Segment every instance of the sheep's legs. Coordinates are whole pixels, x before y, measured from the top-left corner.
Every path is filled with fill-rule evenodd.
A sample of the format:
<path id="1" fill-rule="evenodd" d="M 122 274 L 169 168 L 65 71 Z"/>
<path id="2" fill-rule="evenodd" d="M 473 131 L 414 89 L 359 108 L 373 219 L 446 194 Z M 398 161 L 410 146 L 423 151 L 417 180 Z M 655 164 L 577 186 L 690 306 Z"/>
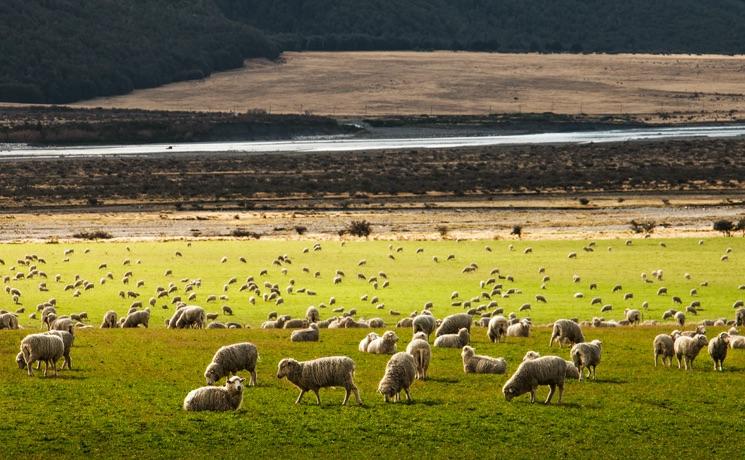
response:
<path id="1" fill-rule="evenodd" d="M 545 402 L 545 404 L 549 405 L 552 398 L 555 391 L 556 385 L 552 384 L 550 384 L 549 387 L 550 390 L 547 398 Z"/>
<path id="2" fill-rule="evenodd" d="M 359 392 L 356 386 L 354 385 L 353 384 L 350 388 L 350 389 L 354 394 L 358 405 L 362 405 L 363 404 L 360 397 Z"/>
<path id="3" fill-rule="evenodd" d="M 319 391 L 320 390 L 316 389 L 311 390 L 314 392 L 317 400 L 317 404 L 320 406 L 321 405 L 320 394 L 319 396 Z"/>
<path id="4" fill-rule="evenodd" d="M 531 388 L 531 393 L 530 402 L 533 403 L 535 402 L 536 388 L 534 387 L 535 388 Z"/>
<path id="5" fill-rule="evenodd" d="M 28 376 L 33 376 L 32 369 L 32 363 L 30 360 L 27 364 Z"/>
<path id="6" fill-rule="evenodd" d="M 558 385 L 559 391 L 558 404 L 560 405 L 562 402 L 563 391 L 564 387 L 563 384 L 559 384 L 561 385 Z"/>
<path id="7" fill-rule="evenodd" d="M 249 382 L 249 386 L 255 386 L 256 384 L 256 379 L 257 379 L 255 370 L 250 372 L 251 376 Z"/>
<path id="8" fill-rule="evenodd" d="M 409 402 L 411 402 L 411 398 L 409 390 L 409 388 L 404 388 L 406 395 L 408 403 Z"/>
<path id="9" fill-rule="evenodd" d="M 52 367 L 54 372 L 54 376 L 57 377 L 58 373 L 57 374 L 56 360 L 53 360 L 52 363 Z"/>
<path id="10" fill-rule="evenodd" d="M 298 397 L 295 402 L 295 404 L 299 404 L 304 395 L 306 391 L 307 390 L 301 390 L 301 391 Z"/>
<path id="11" fill-rule="evenodd" d="M 658 363 L 658 354 L 655 352 L 654 358 L 655 368 L 657 367 Z M 664 364 L 664 356 L 663 358 L 663 366 Z"/>
<path id="12" fill-rule="evenodd" d="M 680 356 L 675 357 L 677 358 L 678 364 L 678 368 L 681 369 L 681 363 L 682 365 L 681 358 Z"/>

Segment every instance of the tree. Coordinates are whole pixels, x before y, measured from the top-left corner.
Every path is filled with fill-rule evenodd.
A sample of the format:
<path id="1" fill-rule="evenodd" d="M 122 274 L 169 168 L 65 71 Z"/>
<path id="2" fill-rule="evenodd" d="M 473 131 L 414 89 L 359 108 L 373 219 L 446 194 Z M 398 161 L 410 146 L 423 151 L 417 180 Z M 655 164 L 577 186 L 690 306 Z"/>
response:
<path id="1" fill-rule="evenodd" d="M 652 234 L 656 226 L 656 221 L 644 221 L 638 222 L 633 219 L 630 223 L 631 230 L 635 233 L 639 233 Z"/>
<path id="2" fill-rule="evenodd" d="M 733 222 L 725 219 L 721 219 L 714 222 L 713 226 L 713 230 L 721 232 L 726 236 L 731 236 L 731 232 L 732 232 L 735 226 Z"/>
<path id="3" fill-rule="evenodd" d="M 352 221 L 345 230 L 349 234 L 354 236 L 363 237 L 367 238 L 372 232 L 371 228 L 371 224 L 365 220 L 359 221 Z"/>
<path id="4" fill-rule="evenodd" d="M 514 225 L 511 231 L 510 235 L 514 235 L 521 239 L 522 231 L 522 226 L 520 225 Z"/>
<path id="5" fill-rule="evenodd" d="M 744 217 L 740 217 L 735 226 L 734 230 L 739 231 L 741 231 L 743 236 L 745 237 L 745 215 Z"/>

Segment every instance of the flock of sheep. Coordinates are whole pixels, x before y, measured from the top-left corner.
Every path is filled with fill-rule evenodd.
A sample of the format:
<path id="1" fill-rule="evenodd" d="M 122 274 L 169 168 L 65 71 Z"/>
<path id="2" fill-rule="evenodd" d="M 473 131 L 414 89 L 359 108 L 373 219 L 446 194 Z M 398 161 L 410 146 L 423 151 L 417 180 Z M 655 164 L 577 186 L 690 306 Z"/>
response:
<path id="1" fill-rule="evenodd" d="M 472 326 L 482 326 L 490 342 L 499 343 L 506 337 L 530 337 L 533 326 L 530 318 L 518 318 L 516 313 L 505 314 L 494 299 L 522 293 L 518 288 L 506 288 L 499 280 L 514 281 L 496 269 L 490 272 L 490 278 L 479 282 L 480 295 L 463 301 L 457 291 L 450 295 L 451 306 L 468 309 L 438 320 L 432 313 L 433 304 L 429 301 L 421 312 L 414 312 L 396 323 L 397 328 L 412 328 L 412 337 L 404 352 L 397 351 L 398 335 L 392 329 L 379 335 L 375 332 L 366 333 L 357 346 L 360 352 L 391 355 L 378 386 L 385 400 L 399 400 L 402 392 L 411 400 L 410 389 L 414 380 L 427 380 L 433 348 L 460 348 L 464 373 L 505 374 L 509 366 L 505 358 L 480 355 L 470 346 Z M 565 378 L 593 379 L 601 358 L 602 344 L 599 340 L 585 341 L 583 328 L 616 327 L 634 325 L 656 325 L 656 321 L 642 321 L 641 310 L 626 309 L 622 321 L 607 321 L 599 316 L 589 320 L 559 319 L 549 325 L 552 331 L 549 344 L 570 344 L 569 360 L 556 356 L 543 356 L 530 350 L 502 388 L 506 401 L 529 392 L 534 403 L 537 386 L 548 385 L 550 390 L 546 403 L 550 403 L 557 387 L 561 404 Z M 196 300 L 201 279 L 182 279 L 182 287 L 173 282 L 156 288 L 146 307 L 138 299 L 140 292 L 120 290 L 119 297 L 135 299 L 126 313 L 120 317 L 114 309 L 105 313 L 100 328 L 149 327 L 152 307 L 166 297 L 176 310 L 164 323 L 169 329 L 242 328 L 242 323 L 214 321 L 219 316 L 189 302 Z M 249 385 L 256 385 L 256 365 L 259 355 L 256 346 L 248 342 L 224 346 L 217 351 L 204 373 L 207 386 L 190 391 L 182 403 L 185 410 L 234 410 L 241 406 L 245 379 L 236 375 L 240 371 L 250 372 Z M 735 326 L 745 325 L 745 308 L 736 302 L 735 320 L 720 319 L 701 321 L 696 330 L 660 334 L 653 339 L 654 364 L 661 356 L 663 364 L 671 365 L 673 356 L 677 357 L 678 367 L 691 368 L 700 350 L 707 347 L 715 369 L 721 371 L 729 348 L 745 348 L 745 336 L 740 336 Z M 51 298 L 38 306 L 29 319 L 38 319 L 47 332 L 31 334 L 22 339 L 15 362 L 33 376 L 32 364 L 45 364 L 44 376 L 50 365 L 57 376 L 57 362 L 64 358 L 63 369 L 72 367 L 70 354 L 76 329 L 89 327 L 87 313 L 57 315 L 57 299 Z M 344 405 L 353 393 L 358 404 L 362 404 L 360 394 L 354 382 L 355 362 L 349 356 L 331 356 L 308 361 L 285 358 L 278 363 L 277 378 L 285 378 L 301 390 L 296 402 L 300 402 L 307 391 L 312 391 L 320 405 L 319 388 L 340 387 L 346 390 Z M 381 318 L 357 318 L 355 309 L 345 310 L 331 297 L 328 302 L 308 307 L 304 319 L 271 312 L 261 328 L 293 329 L 288 338 L 294 342 L 318 342 L 322 330 L 338 328 L 385 328 L 387 323 Z M 299 286 L 291 279 L 284 291 L 276 284 L 249 276 L 238 291 L 247 293 L 249 304 L 271 303 L 279 307 L 284 303 L 283 295 L 303 294 L 313 296 L 316 292 Z M 37 267 L 46 262 L 41 258 L 32 254 L 16 261 L 25 268 L 4 276 L 5 291 L 17 305 L 22 305 L 22 291 L 12 285 L 13 281 L 39 278 L 39 292 L 48 291 L 47 275 Z M 95 283 L 78 276 L 64 288 L 77 298 L 95 287 Z M 18 318 L 24 307 L 14 312 L 0 310 L 0 329 L 20 329 Z M 388 275 L 380 271 L 376 276 L 357 275 L 376 289 L 389 287 Z M 674 319 L 682 329 L 687 318 L 683 311 L 667 310 L 662 319 Z M 732 326 L 730 330 L 707 340 L 705 326 Z M 293 259 L 283 254 L 273 261 L 285 275 Z M 122 285 L 145 286 L 144 280 L 134 281 L 132 271 L 127 271 L 121 280 Z M 370 302 L 382 311 L 385 307 L 378 297 L 363 295 L 361 301 Z M 591 305 L 601 305 L 601 313 L 611 311 L 612 307 L 596 297 L 591 300 Z M 701 311 L 700 302 L 693 301 L 684 311 L 694 315 Z M 338 269 L 333 278 L 333 285 L 342 283 L 346 275 Z M 205 297 L 207 303 L 229 299 L 226 294 Z M 331 308 L 336 315 L 322 320 L 320 311 Z M 464 274 L 478 271 L 478 265 L 473 263 L 463 268 Z M 109 272 L 98 281 L 102 285 L 115 279 Z M 238 281 L 234 276 L 225 283 L 223 293 Z M 543 289 L 551 279 L 541 267 Z M 221 311 L 226 317 L 233 314 L 232 308 L 224 304 Z M 663 270 L 654 270 L 651 277 L 663 280 Z M 546 303 L 546 296 L 538 294 L 535 302 Z M 531 304 L 525 303 L 519 311 L 531 310 Z M 663 285 L 657 295 L 668 295 Z M 682 304 L 681 298 L 673 296 L 673 303 Z M 225 386 L 213 386 L 226 377 Z M 268 276 L 268 270 L 262 270 L 258 277 Z M 625 293 L 624 299 L 633 299 L 633 293 Z M 622 286 L 616 285 L 612 292 L 622 291 Z M 391 247 L 390 259 L 395 260 L 395 252 Z M 322 248 L 317 243 L 312 250 L 318 252 Z M 390 315 L 399 316 L 400 312 L 389 310 Z M 641 279 L 652 282 L 644 272 Z M 98 269 L 107 270 L 107 264 L 101 264 Z M 581 279 L 575 275 L 572 282 L 579 283 Z M 597 289 L 597 284 L 590 283 L 590 290 Z M 74 250 L 66 250 L 65 257 L 70 256 Z M 431 347 L 429 338 L 433 333 L 435 337 Z M 577 253 L 570 253 L 568 258 L 577 258 Z M 585 294 L 578 292 L 574 297 L 582 298 Z M 54 281 L 63 283 L 58 274 Z M 592 252 L 593 244 L 584 249 Z M 362 259 L 357 266 L 367 265 Z M 641 309 L 649 308 L 645 301 Z M 692 288 L 691 297 L 698 293 Z M 123 266 L 133 262 L 126 259 Z"/>

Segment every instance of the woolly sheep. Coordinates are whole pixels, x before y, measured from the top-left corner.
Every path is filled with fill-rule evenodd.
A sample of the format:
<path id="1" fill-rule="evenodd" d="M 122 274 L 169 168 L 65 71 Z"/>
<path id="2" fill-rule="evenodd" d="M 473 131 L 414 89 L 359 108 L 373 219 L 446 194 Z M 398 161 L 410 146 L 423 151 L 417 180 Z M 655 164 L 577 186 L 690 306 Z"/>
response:
<path id="1" fill-rule="evenodd" d="M 245 342 L 224 346 L 218 349 L 204 373 L 207 385 L 211 385 L 218 381 L 223 377 L 235 374 L 241 370 L 245 370 L 249 372 L 251 376 L 248 386 L 254 386 L 256 383 L 256 364 L 259 358 L 257 349 L 255 345 L 249 342 Z"/>
<path id="2" fill-rule="evenodd" d="M 457 334 L 448 334 L 442 335 L 436 338 L 434 343 L 434 347 L 443 348 L 462 348 L 470 343 L 470 335 L 468 329 L 462 327 Z"/>
<path id="3" fill-rule="evenodd" d="M 506 400 L 510 401 L 514 398 L 528 392 L 531 394 L 530 402 L 534 404 L 536 391 L 539 385 L 548 385 L 550 389 L 547 399 L 544 404 L 549 404 L 557 386 L 559 390 L 559 396 L 558 403 L 561 404 L 563 394 L 564 384 L 567 372 L 567 362 L 562 358 L 555 356 L 547 356 L 528 360 L 521 363 L 515 372 L 504 385 L 502 390 Z"/>
<path id="4" fill-rule="evenodd" d="M 406 351 L 408 353 L 414 358 L 416 369 L 416 378 L 420 380 L 425 380 L 427 377 L 427 372 L 431 357 L 431 348 L 427 340 L 427 335 L 423 332 L 416 332 L 407 346 Z"/>
<path id="5" fill-rule="evenodd" d="M 530 335 L 531 324 L 529 320 L 524 319 L 508 326 L 506 332 L 506 336 L 511 337 L 529 337 Z"/>
<path id="6" fill-rule="evenodd" d="M 319 391 L 320 388 L 337 386 L 345 388 L 345 395 L 342 405 L 346 405 L 352 392 L 354 394 L 358 404 L 363 405 L 358 390 L 353 381 L 353 377 L 355 369 L 355 364 L 353 360 L 346 356 L 322 357 L 314 360 L 299 362 L 292 358 L 286 358 L 281 360 L 278 365 L 277 379 L 286 378 L 302 391 L 294 403 L 299 404 L 306 392 L 311 390 L 315 393 L 318 405 L 321 405 Z"/>
<path id="7" fill-rule="evenodd" d="M 676 312 L 674 316 L 675 319 L 680 327 L 683 327 L 685 324 L 686 318 L 684 313 L 682 312 Z"/>
<path id="8" fill-rule="evenodd" d="M 369 353 L 380 354 L 392 354 L 396 353 L 396 345 L 398 338 L 394 331 L 386 331 L 383 335 L 372 340 L 369 344 L 366 351 Z"/>
<path id="9" fill-rule="evenodd" d="M 319 329 L 317 323 L 311 323 L 307 329 L 302 329 L 293 331 L 291 335 L 291 341 L 298 342 L 319 341 Z"/>
<path id="10" fill-rule="evenodd" d="M 26 367 L 29 376 L 33 376 L 32 369 L 32 364 L 37 361 L 44 361 L 45 367 L 43 375 L 46 376 L 50 362 L 54 371 L 54 375 L 57 376 L 57 369 L 56 362 L 64 356 L 64 344 L 63 339 L 56 335 L 38 334 L 32 334 L 27 336 L 21 341 L 20 352 L 17 356 L 16 361 L 20 368 Z"/>
<path id="11" fill-rule="evenodd" d="M 136 311 L 127 315 L 127 316 L 121 326 L 123 328 L 134 328 L 142 325 L 147 329 L 150 317 L 150 310 L 143 310 L 141 311 Z"/>
<path id="12" fill-rule="evenodd" d="M 472 320 L 471 316 L 465 313 L 460 313 L 458 314 L 450 315 L 444 318 L 439 328 L 435 332 L 436 337 L 446 334 L 456 334 L 461 328 L 465 328 L 470 332 Z"/>
<path id="13" fill-rule="evenodd" d="M 61 317 L 56 319 L 49 324 L 49 330 L 56 330 L 67 331 L 72 334 L 74 329 L 74 322 L 69 318 L 65 317 Z"/>
<path id="14" fill-rule="evenodd" d="M 655 367 L 657 367 L 658 361 L 658 357 L 662 356 L 663 367 L 667 363 L 667 367 L 671 367 L 674 353 L 674 340 L 672 336 L 667 334 L 658 334 L 653 341 L 653 348 Z"/>
<path id="15" fill-rule="evenodd" d="M 573 344 L 584 342 L 584 336 L 579 325 L 573 321 L 566 319 L 560 319 L 554 322 L 552 333 L 549 343 L 550 348 L 556 340 L 561 348 L 564 341 Z"/>
<path id="16" fill-rule="evenodd" d="M 10 313 L 5 313 L 0 315 L 0 329 L 10 329 L 12 330 L 19 329 L 18 318 L 14 314 Z"/>
<path id="17" fill-rule="evenodd" d="M 200 329 L 204 327 L 204 324 L 206 315 L 204 309 L 198 306 L 186 306 L 181 309 L 174 327 L 179 329 L 188 328 L 196 328 Z"/>
<path id="18" fill-rule="evenodd" d="M 45 333 L 45 334 L 58 336 L 62 339 L 64 347 L 63 352 L 64 361 L 62 369 L 71 369 L 71 358 L 70 354 L 71 348 L 74 342 L 74 335 L 66 331 L 53 330 Z"/>
<path id="19" fill-rule="evenodd" d="M 502 338 L 506 336 L 508 328 L 508 323 L 506 319 L 501 315 L 497 315 L 488 320 L 487 332 L 487 336 L 492 343 L 500 342 Z"/>
<path id="20" fill-rule="evenodd" d="M 730 337 L 730 348 L 735 349 L 745 349 L 745 336 L 744 336 L 736 335 L 738 336 L 734 336 Z"/>
<path id="21" fill-rule="evenodd" d="M 411 318 L 404 318 L 397 322 L 396 327 L 399 328 L 407 328 L 412 327 L 413 323 L 413 319 Z"/>
<path id="22" fill-rule="evenodd" d="M 639 310 L 635 309 L 625 309 L 624 311 L 626 319 L 630 324 L 635 325 L 639 324 L 641 321 L 641 313 Z"/>
<path id="23" fill-rule="evenodd" d="M 400 393 L 402 389 L 406 393 L 407 401 L 411 401 L 409 389 L 415 379 L 417 371 L 414 358 L 408 353 L 404 352 L 400 352 L 393 355 L 388 361 L 384 375 L 378 385 L 378 392 L 384 395 L 385 402 L 389 402 L 389 399 L 400 400 Z"/>
<path id="24" fill-rule="evenodd" d="M 310 305 L 306 311 L 306 318 L 309 323 L 315 323 L 319 321 L 320 319 L 320 314 L 319 310 L 315 307 Z"/>
<path id="25" fill-rule="evenodd" d="M 244 388 L 243 383 L 245 379 L 237 376 L 233 376 L 227 380 L 224 387 L 215 387 L 209 386 L 203 387 L 190 391 L 184 400 L 183 406 L 184 410 L 191 411 L 223 411 L 236 410 L 241 406 Z"/>
<path id="26" fill-rule="evenodd" d="M 461 354 L 463 365 L 464 373 L 497 374 L 502 374 L 506 372 L 507 365 L 504 358 L 495 358 L 487 356 L 475 354 L 475 349 L 469 346 L 464 346 Z"/>
<path id="27" fill-rule="evenodd" d="M 735 325 L 738 326 L 745 326 L 745 308 L 737 310 L 735 320 Z"/>
<path id="28" fill-rule="evenodd" d="M 708 345 L 708 351 L 710 357 L 714 363 L 714 370 L 722 371 L 723 361 L 726 359 L 729 345 L 729 335 L 724 331 L 710 341 Z"/>
<path id="29" fill-rule="evenodd" d="M 304 319 L 289 319 L 284 323 L 283 328 L 286 329 L 298 329 L 307 328 L 308 326 L 308 320 Z"/>
<path id="30" fill-rule="evenodd" d="M 413 334 L 416 334 L 418 332 L 424 332 L 428 338 L 435 330 L 437 326 L 436 323 L 436 319 L 432 316 L 428 314 L 421 314 L 413 318 L 412 323 Z"/>
<path id="31" fill-rule="evenodd" d="M 360 342 L 358 348 L 359 351 L 363 352 L 367 352 L 367 349 L 370 343 L 371 342 L 376 339 L 380 337 L 377 333 L 373 332 L 369 332 Z"/>
<path id="32" fill-rule="evenodd" d="M 695 337 L 679 336 L 674 343 L 674 350 L 678 363 L 678 368 L 681 369 L 681 363 L 683 363 L 686 371 L 693 367 L 693 362 L 701 349 L 707 345 L 708 341 L 704 335 L 696 335 Z"/>
<path id="33" fill-rule="evenodd" d="M 584 380 L 584 369 L 587 369 L 588 373 L 588 378 L 591 377 L 594 381 L 596 378 L 596 366 L 600 363 L 602 343 L 600 340 L 594 340 L 590 342 L 583 342 L 575 344 L 570 351 L 570 355 L 574 364 L 577 368 L 579 372 L 579 379 L 580 381 Z"/>

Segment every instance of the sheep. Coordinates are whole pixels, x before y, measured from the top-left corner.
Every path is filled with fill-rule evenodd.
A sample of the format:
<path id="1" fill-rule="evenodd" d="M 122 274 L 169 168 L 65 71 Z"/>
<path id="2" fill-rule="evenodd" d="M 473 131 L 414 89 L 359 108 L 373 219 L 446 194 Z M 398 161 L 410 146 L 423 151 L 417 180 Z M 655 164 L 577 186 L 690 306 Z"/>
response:
<path id="1" fill-rule="evenodd" d="M 394 331 L 386 331 L 383 335 L 372 340 L 369 344 L 366 351 L 369 353 L 378 354 L 392 354 L 396 353 L 396 345 L 398 338 Z"/>
<path id="2" fill-rule="evenodd" d="M 735 349 L 745 349 L 745 336 L 735 335 L 737 336 L 731 336 L 730 339 L 730 348 Z"/>
<path id="3" fill-rule="evenodd" d="M 386 325 L 385 321 L 381 318 L 373 318 L 368 321 L 368 326 L 372 328 L 382 328 L 386 327 Z"/>
<path id="4" fill-rule="evenodd" d="M 658 357 L 662 355 L 662 361 L 663 367 L 667 363 L 667 367 L 671 367 L 674 353 L 674 340 L 672 336 L 667 334 L 658 334 L 653 341 L 653 350 L 655 366 L 657 368 L 658 361 Z"/>
<path id="5" fill-rule="evenodd" d="M 261 326 L 262 329 L 268 329 L 275 328 L 279 329 L 283 328 L 285 322 L 289 320 L 290 316 L 284 315 L 275 320 L 271 320 L 263 322 Z"/>
<path id="6" fill-rule="evenodd" d="M 680 327 L 684 327 L 686 319 L 685 314 L 682 312 L 677 312 L 673 315 L 676 321 Z"/>
<path id="7" fill-rule="evenodd" d="M 504 358 L 495 358 L 487 356 L 475 354 L 475 349 L 469 346 L 463 346 L 461 355 L 463 364 L 464 373 L 497 374 L 502 374 L 506 372 L 507 364 Z"/>
<path id="8" fill-rule="evenodd" d="M 708 345 L 708 351 L 710 357 L 714 363 L 714 370 L 722 371 L 722 365 L 727 356 L 730 337 L 724 331 L 710 341 Z"/>
<path id="9" fill-rule="evenodd" d="M 66 331 L 53 330 L 45 333 L 45 334 L 50 335 L 54 335 L 59 337 L 63 340 L 64 348 L 63 353 L 64 361 L 62 369 L 71 369 L 71 360 L 70 351 L 74 341 L 74 335 Z"/>
<path id="10" fill-rule="evenodd" d="M 566 378 L 575 379 L 579 379 L 579 371 L 572 360 L 565 360 L 566 364 Z M 522 361 L 533 360 L 540 357 L 540 353 L 533 351 L 528 351 L 524 356 Z"/>
<path id="11" fill-rule="evenodd" d="M 462 327 L 457 334 L 447 334 L 439 336 L 435 339 L 434 347 L 443 348 L 462 348 L 470 343 L 470 335 L 468 329 Z"/>
<path id="12" fill-rule="evenodd" d="M 136 311 L 127 315 L 127 316 L 121 326 L 123 328 L 134 328 L 142 325 L 147 329 L 150 317 L 150 310 L 143 310 L 141 311 Z"/>
<path id="13" fill-rule="evenodd" d="M 420 314 L 413 318 L 412 323 L 413 334 L 416 334 L 418 332 L 424 332 L 427 338 L 434 332 L 437 327 L 436 320 L 432 315 L 426 314 Z"/>
<path id="14" fill-rule="evenodd" d="M 305 319 L 289 319 L 284 323 L 283 328 L 286 329 L 298 329 L 307 328 L 308 326 L 308 321 Z"/>
<path id="15" fill-rule="evenodd" d="M 496 343 L 500 342 L 502 338 L 506 336 L 508 328 L 508 324 L 506 319 L 502 315 L 498 315 L 489 319 L 487 329 L 487 336 L 492 343 Z"/>
<path id="16" fill-rule="evenodd" d="M 311 323 L 307 329 L 302 329 L 293 331 L 291 335 L 291 341 L 296 342 L 319 341 L 319 329 L 317 323 Z"/>
<path id="17" fill-rule="evenodd" d="M 359 351 L 363 352 L 367 352 L 367 349 L 370 343 L 371 342 L 376 339 L 380 337 L 377 333 L 373 332 L 369 332 L 360 342 L 358 348 Z"/>
<path id="18" fill-rule="evenodd" d="M 695 337 L 679 336 L 674 343 L 674 350 L 678 363 L 678 368 L 681 369 L 681 363 L 683 363 L 686 371 L 693 367 L 693 362 L 697 356 L 701 348 L 705 347 L 708 342 L 704 335 L 696 335 Z"/>
<path id="19" fill-rule="evenodd" d="M 232 310 L 229 306 L 225 305 L 223 307 L 222 305 L 222 310 L 223 314 L 228 316 L 233 315 L 233 311 Z"/>
<path id="20" fill-rule="evenodd" d="M 735 320 L 735 325 L 738 326 L 745 326 L 745 308 L 743 308 L 737 310 Z"/>
<path id="21" fill-rule="evenodd" d="M 223 411 L 236 410 L 241 406 L 244 388 L 243 383 L 245 379 L 237 376 L 233 376 L 227 380 L 224 387 L 217 387 L 207 386 L 196 389 L 189 392 L 183 402 L 183 409 L 187 411 Z"/>
<path id="22" fill-rule="evenodd" d="M 404 352 L 400 352 L 393 355 L 388 361 L 384 375 L 378 385 L 378 392 L 383 394 L 386 403 L 392 398 L 397 401 L 400 400 L 400 393 L 402 389 L 405 393 L 408 401 L 411 401 L 409 389 L 415 379 L 417 372 L 416 364 L 414 358 L 408 353 Z"/>
<path id="23" fill-rule="evenodd" d="M 634 325 L 638 325 L 641 321 L 641 313 L 639 310 L 633 309 L 625 309 L 624 311 L 626 319 L 630 324 Z"/>
<path id="24" fill-rule="evenodd" d="M 406 348 L 406 352 L 410 354 L 414 359 L 416 370 L 416 378 L 420 380 L 426 380 L 427 376 L 427 372 L 431 357 L 431 348 L 427 340 L 427 335 L 423 332 L 416 332 L 413 336 Z"/>
<path id="25" fill-rule="evenodd" d="M 548 385 L 550 389 L 547 399 L 544 404 L 549 404 L 557 386 L 559 390 L 558 404 L 561 404 L 563 394 L 564 384 L 567 373 L 567 362 L 562 358 L 555 356 L 546 356 L 524 361 L 520 364 L 515 372 L 504 385 L 502 390 L 506 400 L 509 402 L 514 398 L 530 391 L 530 402 L 534 404 L 536 391 L 539 385 Z"/>
<path id="26" fill-rule="evenodd" d="M 227 329 L 227 325 L 221 322 L 213 321 L 206 326 L 206 329 Z"/>
<path id="27" fill-rule="evenodd" d="M 74 329 L 74 322 L 70 318 L 66 317 L 59 317 L 61 318 L 55 319 L 51 322 L 49 326 L 49 330 L 54 330 L 67 331 L 72 334 Z"/>
<path id="28" fill-rule="evenodd" d="M 506 332 L 507 337 L 530 337 L 531 324 L 528 319 L 523 319 L 508 326 Z"/>
<path id="29" fill-rule="evenodd" d="M 16 361 L 20 368 L 26 367 L 29 376 L 33 376 L 32 369 L 32 364 L 37 361 L 45 361 L 45 367 L 43 375 L 46 376 L 50 362 L 54 371 L 54 375 L 57 376 L 57 371 L 56 362 L 64 356 L 64 343 L 62 338 L 57 335 L 37 334 L 32 334 L 27 336 L 21 341 L 20 352 L 17 356 Z"/>
<path id="30" fill-rule="evenodd" d="M 600 362 L 601 358 L 602 344 L 601 340 L 594 340 L 590 342 L 583 342 L 575 344 L 570 351 L 570 355 L 574 364 L 577 368 L 579 372 L 579 380 L 584 381 L 584 369 L 587 369 L 588 373 L 588 379 L 590 376 L 594 380 L 596 380 L 596 367 Z"/>
<path id="31" fill-rule="evenodd" d="M 321 402 L 318 390 L 321 388 L 339 386 L 345 388 L 345 395 L 342 405 L 346 405 L 352 392 L 355 396 L 357 403 L 363 405 L 357 388 L 353 381 L 353 377 L 355 369 L 355 362 L 347 356 L 331 356 L 308 361 L 300 362 L 292 358 L 283 358 L 278 365 L 277 379 L 281 379 L 285 377 L 292 383 L 301 390 L 294 404 L 299 404 L 307 391 L 312 391 L 316 394 L 317 403 L 320 407 Z"/>
<path id="32" fill-rule="evenodd" d="M 235 374 L 241 370 L 245 370 L 249 372 L 251 376 L 249 386 L 256 386 L 256 364 L 259 358 L 258 351 L 255 345 L 249 342 L 244 342 L 220 347 L 214 355 L 204 374 L 207 386 L 212 385 L 223 377 Z"/>
<path id="33" fill-rule="evenodd" d="M 435 336 L 438 337 L 447 334 L 456 334 L 461 328 L 465 328 L 470 332 L 472 317 L 465 313 L 460 313 L 458 314 L 450 315 L 444 318 L 440 326 L 435 330 Z"/>
<path id="34" fill-rule="evenodd" d="M 315 323 L 319 321 L 320 319 L 320 314 L 319 310 L 315 307 L 310 305 L 306 311 L 306 318 L 309 323 Z"/>
<path id="35" fill-rule="evenodd" d="M 200 329 L 204 327 L 204 325 L 206 314 L 203 308 L 198 306 L 186 306 L 179 310 L 181 312 L 176 319 L 175 325 L 173 327 L 180 329 L 187 328 L 196 328 Z"/>
<path id="36" fill-rule="evenodd" d="M 560 348 L 565 341 L 574 344 L 584 342 L 584 336 L 579 325 L 573 321 L 566 319 L 560 319 L 554 322 L 552 333 L 549 343 L 549 347 L 553 346 L 554 341 L 558 341 Z"/>
<path id="37" fill-rule="evenodd" d="M 0 314 L 0 329 L 19 329 L 18 319 L 15 314 L 9 313 Z"/>
<path id="38" fill-rule="evenodd" d="M 397 328 L 407 328 L 412 327 L 413 323 L 413 319 L 411 318 L 404 318 L 397 322 L 396 327 Z"/>

